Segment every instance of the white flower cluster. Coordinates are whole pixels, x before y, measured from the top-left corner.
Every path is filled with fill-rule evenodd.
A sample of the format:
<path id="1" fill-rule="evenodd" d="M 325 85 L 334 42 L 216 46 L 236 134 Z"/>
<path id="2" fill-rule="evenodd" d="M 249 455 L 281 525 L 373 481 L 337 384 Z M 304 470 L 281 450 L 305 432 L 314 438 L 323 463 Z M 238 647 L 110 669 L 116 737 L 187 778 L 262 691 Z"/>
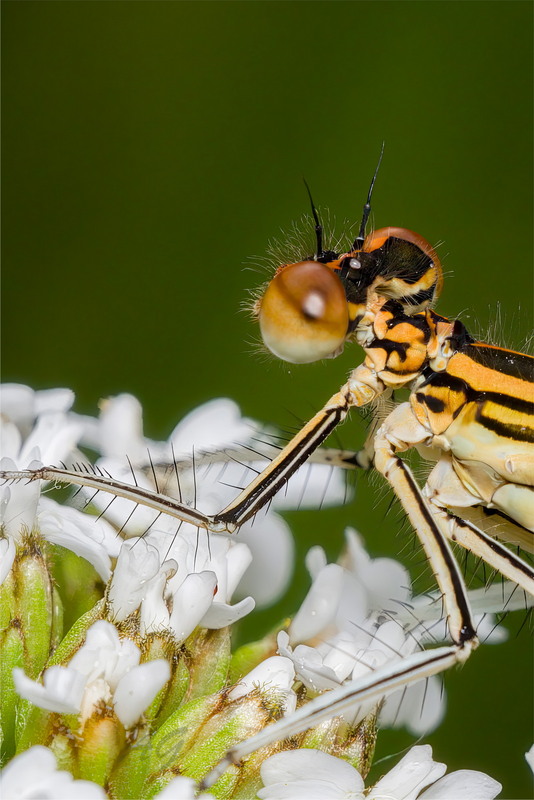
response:
<path id="1" fill-rule="evenodd" d="M 498 782 L 480 771 L 461 770 L 445 775 L 447 765 L 433 761 L 431 746 L 414 746 L 396 766 L 373 786 L 366 789 L 362 778 L 357 770 L 346 762 L 320 751 L 309 749 L 279 753 L 266 760 L 261 768 L 262 779 L 265 787 L 257 793 L 261 800 L 357 800 L 494 800 L 502 788 Z"/>
<path id="2" fill-rule="evenodd" d="M 100 516 L 91 515 L 42 495 L 41 481 L 21 481 L 0 487 L 0 583 L 10 575 L 19 543 L 34 529 L 49 542 L 68 549 L 90 562 L 106 584 L 105 617 L 93 623 L 69 659 L 44 669 L 39 680 L 32 680 L 21 668 L 13 669 L 16 692 L 35 706 L 53 713 L 78 715 L 82 724 L 104 705 L 130 733 L 171 678 L 171 664 L 163 657 L 142 662 L 142 649 L 124 632 L 134 616 L 141 639 L 164 634 L 178 648 L 198 628 L 219 631 L 251 612 L 255 605 L 272 603 L 285 589 L 293 567 L 293 544 L 288 526 L 276 511 L 303 503 L 340 503 L 345 494 L 342 478 L 325 466 L 317 465 L 295 476 L 266 512 L 241 529 L 238 538 L 207 533 L 125 499 L 82 489 L 82 494 Z M 189 414 L 163 443 L 149 440 L 143 434 L 141 405 L 127 394 L 104 401 L 98 420 L 72 412 L 73 393 L 64 389 L 37 392 L 20 385 L 1 386 L 0 468 L 9 471 L 33 466 L 87 461 L 78 448 L 89 448 L 97 453 L 96 471 L 139 486 L 174 495 L 209 514 L 221 510 L 236 494 L 229 486 L 247 482 L 262 464 L 254 455 L 250 464 L 225 463 L 224 484 L 217 469 L 194 468 L 194 454 L 205 449 L 220 451 L 239 442 L 251 448 L 259 426 L 242 418 L 231 400 L 215 400 Z M 267 657 L 224 696 L 233 703 L 260 689 L 272 693 L 282 714 L 291 715 L 297 706 L 296 681 L 304 685 L 312 694 L 335 688 L 391 661 L 406 658 L 427 641 L 446 638 L 439 599 L 412 597 L 407 570 L 391 559 L 369 559 L 355 531 L 347 531 L 347 552 L 342 564 L 328 564 L 322 548 L 313 548 L 306 559 L 313 585 L 289 627 L 278 634 L 278 654 Z M 501 787 L 482 773 L 456 773 L 444 778 L 445 766 L 433 763 L 430 748 L 417 747 L 369 791 L 357 771 L 346 762 L 312 749 L 276 754 L 264 762 L 260 798 L 392 798 L 400 800 L 447 797 L 493 799 Z M 3 795 L 11 800 L 37 796 L 57 800 L 73 796 L 95 800 L 108 796 L 98 784 L 73 779 L 69 772 L 58 771 L 52 750 L 37 745 L 16 757 L 3 771 Z M 435 727 L 443 715 L 443 698 L 436 678 L 387 698 L 381 709 L 381 725 L 406 725 L 418 735 Z M 195 785 L 188 777 L 172 779 L 157 796 L 161 800 L 194 798 Z M 357 723 L 375 707 L 359 706 L 349 721 Z M 491 636 L 497 641 L 506 634 L 496 627 Z M 174 465 L 164 477 L 160 464 Z M 471 595 L 475 608 L 480 597 Z"/>
<path id="3" fill-rule="evenodd" d="M 355 680 L 390 662 L 401 661 L 429 642 L 434 643 L 447 638 L 441 599 L 438 595 L 411 596 L 409 573 L 400 563 L 388 558 L 370 559 L 356 530 L 346 529 L 347 549 L 342 564 L 327 563 L 322 547 L 313 547 L 307 555 L 307 565 L 313 581 L 309 592 L 286 632 L 278 633 L 278 652 L 293 661 L 298 679 L 314 692 L 321 692 Z M 417 736 L 431 732 L 441 721 L 445 708 L 445 695 L 438 677 L 431 677 L 393 693 L 385 699 L 380 712 L 380 727 L 406 727 Z M 506 629 L 495 625 L 493 616 L 484 613 L 475 618 L 485 642 L 499 642 L 507 637 Z M 355 708 L 352 723 L 357 725 L 373 708 L 375 704 L 362 703 Z M 480 604 L 481 592 L 477 590 L 468 593 L 474 609 Z M 487 604 L 495 592 L 483 590 Z M 501 586 L 494 590 L 502 593 Z"/>
<path id="4" fill-rule="evenodd" d="M 52 666 L 44 671 L 42 682 L 30 680 L 21 669 L 14 669 L 15 688 L 19 694 L 39 707 L 52 712 L 80 715 L 82 723 L 91 716 L 96 706 L 101 702 L 110 703 L 124 728 L 128 729 L 136 724 L 144 711 L 170 678 L 170 665 L 165 659 L 157 659 L 140 664 L 141 652 L 134 642 L 127 638 L 120 639 L 115 626 L 103 620 L 99 620 L 92 625 L 87 632 L 84 644 L 73 657 L 67 666 Z"/>

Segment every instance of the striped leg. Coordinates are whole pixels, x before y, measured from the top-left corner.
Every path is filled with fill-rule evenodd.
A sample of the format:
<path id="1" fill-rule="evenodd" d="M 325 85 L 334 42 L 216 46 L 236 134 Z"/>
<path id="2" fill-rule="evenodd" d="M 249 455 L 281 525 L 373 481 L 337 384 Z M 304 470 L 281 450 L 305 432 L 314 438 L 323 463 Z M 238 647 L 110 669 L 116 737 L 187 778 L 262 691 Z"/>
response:
<path id="1" fill-rule="evenodd" d="M 462 646 L 468 643 L 476 647 L 476 634 L 467 599 L 465 586 L 459 568 L 440 526 L 435 519 L 431 509 L 409 468 L 395 452 L 421 443 L 425 444 L 429 437 L 428 431 L 416 420 L 409 403 L 403 403 L 395 408 L 382 425 L 375 438 L 375 467 L 386 479 L 392 487 L 408 516 L 422 544 L 444 598 L 450 633 L 456 644 Z"/>
<path id="2" fill-rule="evenodd" d="M 462 513 L 477 502 L 477 499 L 465 487 L 454 470 L 450 457 L 444 454 L 430 474 L 422 493 L 430 505 L 435 519 L 448 539 L 457 543 L 480 558 L 507 578 L 516 583 L 528 593 L 534 595 L 534 569 L 525 561 L 511 551 L 497 539 L 484 531 L 471 521 L 462 518 L 446 509 L 453 508 Z M 532 535 L 525 531 L 525 536 Z"/>
<path id="3" fill-rule="evenodd" d="M 232 532 L 258 512 L 268 502 L 336 427 L 343 421 L 352 406 L 362 406 L 367 404 L 383 391 L 383 386 L 375 374 L 362 365 L 354 371 L 349 382 L 336 393 L 325 405 L 300 431 L 256 479 L 243 490 L 237 498 L 222 511 L 214 516 L 214 521 L 220 528 Z"/>

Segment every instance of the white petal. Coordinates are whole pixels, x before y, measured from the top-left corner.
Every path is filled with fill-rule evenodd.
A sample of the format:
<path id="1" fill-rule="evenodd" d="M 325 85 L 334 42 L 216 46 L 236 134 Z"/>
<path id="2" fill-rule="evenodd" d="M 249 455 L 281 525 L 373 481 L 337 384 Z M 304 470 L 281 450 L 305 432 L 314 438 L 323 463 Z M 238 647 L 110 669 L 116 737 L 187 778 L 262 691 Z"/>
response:
<path id="1" fill-rule="evenodd" d="M 290 751 L 280 752 L 266 759 L 261 766 L 260 772 L 263 783 L 267 787 L 273 784 L 305 780 L 324 782 L 326 791 L 328 784 L 332 784 L 339 790 L 339 794 L 325 794 L 324 797 L 337 797 L 342 798 L 348 795 L 352 798 L 356 792 L 362 792 L 364 788 L 364 783 L 358 771 L 345 761 L 315 749 L 303 749 Z M 270 797 L 271 795 L 259 793 L 259 797 Z"/>
<path id="2" fill-rule="evenodd" d="M 138 665 L 132 669 L 119 681 L 113 697 L 114 708 L 115 712 L 126 729 L 131 728 L 170 678 L 170 667 L 167 661 L 159 659 Z"/>
<path id="3" fill-rule="evenodd" d="M 224 398 L 212 400 L 193 410 L 176 426 L 169 439 L 173 444 L 175 453 L 191 453 L 193 448 L 197 451 L 203 449 L 219 449 L 226 445 L 233 445 L 249 440 L 257 427 L 252 421 L 242 417 L 238 405 L 231 400 Z"/>
<path id="4" fill-rule="evenodd" d="M 15 423 L 0 417 L 0 452 L 2 457 L 12 459 L 12 461 L 17 462 L 19 457 L 22 441 L 22 437 L 19 429 Z"/>
<path id="5" fill-rule="evenodd" d="M 87 633 L 85 643 L 70 661 L 70 666 L 85 674 L 89 683 L 102 678 L 114 689 L 119 681 L 128 671 L 139 663 L 140 657 L 140 650 L 131 639 L 120 639 L 116 628 L 110 623 L 100 619 L 90 627 Z"/>
<path id="6" fill-rule="evenodd" d="M 237 591 L 239 597 L 251 595 L 259 608 L 273 604 L 285 591 L 293 574 L 294 554 L 294 540 L 288 524 L 277 514 L 269 513 L 264 516 L 258 515 L 252 523 L 247 523 L 239 530 L 239 540 L 247 543 L 251 551 L 252 561 L 239 583 Z"/>
<path id="7" fill-rule="evenodd" d="M 322 547 L 316 545 L 308 550 L 305 557 L 305 564 L 313 582 L 320 572 L 328 563 L 325 551 Z"/>
<path id="8" fill-rule="evenodd" d="M 233 605 L 223 603 L 213 602 L 208 609 L 206 613 L 198 624 L 202 627 L 210 629 L 220 629 L 231 625 L 251 612 L 255 606 L 255 600 L 251 597 L 247 597 Z"/>
<path id="9" fill-rule="evenodd" d="M 39 501 L 41 481 L 19 481 L 3 488 L 2 508 L 2 517 L 0 521 L 7 535 L 12 536 L 18 541 L 22 531 L 30 531 L 35 527 L 38 501 Z M 1 458 L 0 463 L 0 470 L 17 470 L 17 465 L 11 458 Z"/>
<path id="10" fill-rule="evenodd" d="M 333 622 L 340 600 L 343 589 L 344 577 L 344 569 L 336 564 L 328 564 L 319 574 L 313 583 L 311 588 L 297 613 L 293 619 L 289 628 L 289 633 L 292 643 L 303 642 L 316 636 Z"/>
<path id="11" fill-rule="evenodd" d="M 230 601 L 237 587 L 244 575 L 247 571 L 253 559 L 253 554 L 249 545 L 243 537 L 243 529 L 240 527 L 239 536 L 239 541 L 233 541 L 228 549 L 226 553 L 226 563 L 227 579 L 225 591 L 225 596 L 216 597 L 220 601 Z M 218 593 L 221 591 L 218 585 Z"/>
<path id="12" fill-rule="evenodd" d="M 90 781 L 74 780 L 70 773 L 57 770 L 55 757 L 48 748 L 36 745 L 12 759 L 2 771 L 0 779 L 3 797 L 7 800 L 32 800 L 37 797 L 41 800 L 70 800 L 74 797 L 78 800 L 106 800 L 107 796 L 103 788 Z"/>
<path id="13" fill-rule="evenodd" d="M 525 752 L 525 757 L 528 764 L 533 772 L 534 772 L 534 743 L 526 754 Z"/>
<path id="14" fill-rule="evenodd" d="M 168 561 L 162 565 L 157 576 L 150 581 L 144 598 L 141 604 L 140 629 L 141 636 L 144 637 L 150 633 L 165 631 L 170 629 L 170 613 L 164 598 L 164 593 L 168 578 L 171 573 L 168 568 L 169 566 L 174 572 L 176 562 L 171 561 L 170 566 Z"/>
<path id="15" fill-rule="evenodd" d="M 21 668 L 14 668 L 13 675 L 16 691 L 23 697 L 39 707 L 52 712 L 75 714 L 79 712 L 85 687 L 85 676 L 73 669 L 61 666 L 53 666 L 44 671 L 43 678 L 43 685 L 28 678 Z"/>
<path id="16" fill-rule="evenodd" d="M 46 497 L 42 497 L 38 517 L 39 530 L 45 538 L 52 543 L 62 546 L 91 563 L 103 580 L 107 581 L 111 574 L 111 561 L 110 556 L 115 555 L 118 550 L 120 540 L 111 525 L 102 519 L 98 520 L 73 508 L 62 505 Z"/>
<path id="17" fill-rule="evenodd" d="M 11 570 L 15 556 L 16 550 L 15 543 L 13 538 L 0 538 L 0 585 L 1 585 Z"/>
<path id="18" fill-rule="evenodd" d="M 176 638 L 178 642 L 184 641 L 200 622 L 213 602 L 213 597 L 217 582 L 217 578 L 214 572 L 206 571 L 197 574 L 193 572 L 187 576 L 178 590 L 173 596 L 173 606 L 170 623 Z"/>
<path id="19" fill-rule="evenodd" d="M 434 676 L 387 696 L 380 712 L 380 727 L 405 727 L 417 737 L 435 730 L 444 717 L 446 704 L 446 695 L 439 678 Z"/>
<path id="20" fill-rule="evenodd" d="M 81 704 L 80 715 L 81 726 L 85 725 L 85 723 L 93 714 L 97 705 L 105 704 L 110 706 L 112 698 L 111 690 L 107 681 L 103 678 L 96 678 L 86 685 L 86 687 Z"/>
<path id="21" fill-rule="evenodd" d="M 153 796 L 153 800 L 216 800 L 211 793 L 202 793 L 198 796 L 196 792 L 197 784 L 193 779 L 182 776 L 171 779 L 161 792 Z"/>
<path id="22" fill-rule="evenodd" d="M 323 657 L 323 665 L 333 670 L 339 682 L 343 682 L 353 671 L 358 652 L 359 645 L 349 633 L 343 631 L 320 646 Z"/>
<path id="23" fill-rule="evenodd" d="M 361 536 L 352 528 L 347 528 L 345 532 L 347 543 L 347 562 L 343 563 L 364 587 L 367 593 L 369 607 L 381 611 L 385 609 L 396 611 L 401 603 L 409 601 L 411 581 L 409 574 L 404 566 L 394 559 L 385 558 L 371 559 L 366 550 Z"/>
<path id="24" fill-rule="evenodd" d="M 421 790 L 444 775 L 447 765 L 434 762 L 432 758 L 432 748 L 428 745 L 413 747 L 390 772 L 378 781 L 369 794 L 369 800 L 389 800 L 393 797 L 397 800 L 415 800 L 419 797 Z"/>
<path id="25" fill-rule="evenodd" d="M 279 656 L 273 656 L 266 659 L 245 676 L 241 680 L 228 694 L 229 700 L 235 700 L 244 696 L 257 687 L 271 691 L 288 691 L 291 687 L 295 679 L 295 672 L 293 664 L 290 659 Z"/>
<path id="26" fill-rule="evenodd" d="M 100 419 L 100 452 L 105 457 L 116 457 L 122 460 L 128 456 L 134 465 L 144 461 L 147 456 L 146 444 L 143 435 L 143 417 L 141 403 L 131 394 L 122 394 L 102 401 Z"/>
<path id="27" fill-rule="evenodd" d="M 457 800 L 494 800 L 502 789 L 501 784 L 486 774 L 478 771 L 466 770 L 459 770 L 441 778 L 419 796 L 419 800 Z"/>
<path id="28" fill-rule="evenodd" d="M 113 619 L 118 622 L 123 621 L 138 608 L 147 591 L 150 582 L 157 574 L 160 567 L 160 557 L 156 548 L 149 544 L 142 538 L 137 538 L 123 543 L 111 581 L 108 597 L 108 601 L 112 610 Z"/>
<path id="29" fill-rule="evenodd" d="M 271 785 L 258 791 L 257 796 L 260 800 L 360 800 L 364 800 L 363 794 L 347 794 L 329 781 L 317 780 L 311 779 L 301 779 L 289 782 L 280 782 Z"/>
<path id="30" fill-rule="evenodd" d="M 66 413 L 72 406 L 76 397 L 72 390 L 65 388 L 56 388 L 54 389 L 42 390 L 36 391 L 34 400 L 35 406 L 35 415 L 38 416 L 49 413 Z"/>
<path id="31" fill-rule="evenodd" d="M 0 404 L 2 416 L 5 420 L 12 422 L 23 430 L 24 435 L 27 435 L 32 426 L 35 415 L 35 394 L 34 390 L 27 386 L 21 384 L 8 383 L 0 385 Z"/>
<path id="32" fill-rule="evenodd" d="M 38 446 L 40 453 L 39 458 L 46 464 L 58 464 L 62 461 L 67 461 L 72 454 L 80 438 L 82 431 L 82 427 L 79 423 L 62 413 L 50 413 L 38 418 L 30 434 L 24 443 L 20 453 L 20 463 L 28 463 L 31 459 L 34 448 Z"/>
<path id="33" fill-rule="evenodd" d="M 286 631 L 279 631 L 277 638 L 277 649 L 279 654 L 291 660 L 294 666 L 297 676 L 307 687 L 315 692 L 319 692 L 328 689 L 336 688 L 339 684 L 335 671 L 330 667 L 323 666 L 323 657 L 317 648 L 304 645 L 299 645 L 293 649 L 289 643 L 289 637 Z"/>

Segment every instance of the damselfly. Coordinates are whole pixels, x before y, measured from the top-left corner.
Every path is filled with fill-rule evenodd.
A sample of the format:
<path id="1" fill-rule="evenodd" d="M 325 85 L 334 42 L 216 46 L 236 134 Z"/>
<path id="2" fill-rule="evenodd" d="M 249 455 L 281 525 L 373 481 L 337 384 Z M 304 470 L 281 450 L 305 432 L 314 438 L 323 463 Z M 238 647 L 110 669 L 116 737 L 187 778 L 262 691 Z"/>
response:
<path id="1" fill-rule="evenodd" d="M 276 356 L 297 364 L 336 356 L 349 341 L 362 346 L 365 358 L 344 384 L 250 484 L 224 510 L 210 516 L 162 494 L 123 483 L 108 476 L 56 467 L 1 473 L 3 479 L 44 479 L 83 485 L 118 495 L 213 532 L 234 532 L 263 508 L 354 407 L 370 406 L 401 388 L 408 388 L 409 397 L 373 426 L 364 446 L 357 454 L 340 456 L 341 465 L 376 469 L 392 487 L 420 540 L 441 589 L 452 645 L 418 653 L 406 661 L 372 673 L 367 679 L 325 694 L 236 748 L 207 777 L 203 785 L 210 786 L 230 763 L 265 745 L 338 714 L 358 701 L 378 697 L 465 660 L 478 643 L 463 578 L 448 541 L 455 541 L 530 594 L 534 594 L 534 569 L 503 542 L 531 550 L 534 513 L 533 357 L 476 341 L 459 320 L 449 320 L 431 309 L 442 288 L 442 269 L 434 248 L 419 235 L 403 228 L 387 227 L 366 234 L 375 171 L 357 237 L 345 254 L 324 248 L 322 223 L 310 197 L 315 226 L 316 252 L 298 262 L 280 266 L 254 307 L 264 342 Z M 435 463 L 422 489 L 399 454 L 414 447 Z"/>

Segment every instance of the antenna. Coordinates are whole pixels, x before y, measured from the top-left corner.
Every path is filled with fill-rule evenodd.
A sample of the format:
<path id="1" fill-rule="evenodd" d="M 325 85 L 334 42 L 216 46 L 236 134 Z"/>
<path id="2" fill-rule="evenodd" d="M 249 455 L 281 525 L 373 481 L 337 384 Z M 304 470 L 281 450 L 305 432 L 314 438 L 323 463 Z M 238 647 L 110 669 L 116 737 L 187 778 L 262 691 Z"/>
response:
<path id="1" fill-rule="evenodd" d="M 317 259 L 321 259 L 325 255 L 322 244 L 323 228 L 320 222 L 317 210 L 314 204 L 310 189 L 307 181 L 303 178 L 304 183 L 308 194 L 315 223 L 315 230 L 317 251 L 316 256 Z"/>
<path id="2" fill-rule="evenodd" d="M 365 232 L 366 226 L 371 210 L 371 200 L 374 187 L 377 176 L 381 163 L 385 146 L 385 142 L 383 141 L 379 158 L 370 186 L 366 202 L 363 208 L 362 218 L 358 235 L 354 241 L 352 248 L 354 250 L 360 250 L 365 240 Z"/>

